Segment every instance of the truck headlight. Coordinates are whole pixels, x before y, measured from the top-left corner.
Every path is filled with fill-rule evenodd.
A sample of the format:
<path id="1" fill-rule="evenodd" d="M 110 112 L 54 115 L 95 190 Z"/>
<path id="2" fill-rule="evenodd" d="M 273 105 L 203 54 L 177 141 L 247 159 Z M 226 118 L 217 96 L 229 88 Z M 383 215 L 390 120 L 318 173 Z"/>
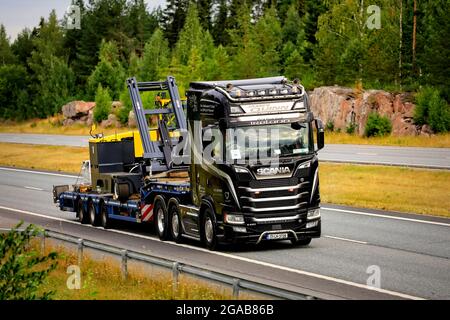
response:
<path id="1" fill-rule="evenodd" d="M 245 224 L 244 216 L 242 215 L 238 215 L 234 214 L 224 213 L 224 222 L 229 224 L 240 225 Z"/>
<path id="2" fill-rule="evenodd" d="M 308 220 L 312 220 L 315 219 L 320 218 L 321 214 L 320 216 L 320 208 L 316 208 L 318 209 L 309 210 L 307 214 L 307 218 Z"/>

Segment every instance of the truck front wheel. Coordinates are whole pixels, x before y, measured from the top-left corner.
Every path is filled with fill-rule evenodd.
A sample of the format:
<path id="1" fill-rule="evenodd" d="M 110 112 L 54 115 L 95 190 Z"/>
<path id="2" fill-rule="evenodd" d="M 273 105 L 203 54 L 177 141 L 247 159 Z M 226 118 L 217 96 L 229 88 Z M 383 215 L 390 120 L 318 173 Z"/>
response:
<path id="1" fill-rule="evenodd" d="M 213 213 L 211 209 L 207 208 L 204 213 L 202 221 L 202 226 L 201 231 L 202 229 L 201 237 L 203 242 L 208 249 L 212 251 L 216 250 L 218 245 L 217 236 L 215 225 L 213 217 Z"/>
<path id="2" fill-rule="evenodd" d="M 169 226 L 169 221 L 167 212 L 164 206 L 161 201 L 157 201 L 154 207 L 154 211 L 156 215 L 155 220 L 155 224 L 158 235 L 161 240 L 165 241 L 170 239 Z"/>

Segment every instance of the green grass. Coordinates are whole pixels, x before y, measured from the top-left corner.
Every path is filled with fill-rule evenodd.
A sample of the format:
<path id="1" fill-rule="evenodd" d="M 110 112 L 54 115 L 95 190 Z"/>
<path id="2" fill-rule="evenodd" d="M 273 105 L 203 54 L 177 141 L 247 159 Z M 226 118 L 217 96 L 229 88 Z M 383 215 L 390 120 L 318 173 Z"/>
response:
<path id="1" fill-rule="evenodd" d="M 427 136 L 392 136 L 392 135 L 381 137 L 371 137 L 369 138 L 356 135 L 351 135 L 346 133 L 330 132 L 325 132 L 325 140 L 326 144 L 349 144 L 372 145 L 392 146 L 409 147 L 425 147 L 450 148 L 450 133 Z"/>
<path id="2" fill-rule="evenodd" d="M 320 180 L 321 196 L 323 202 L 353 206 L 415 213 L 450 217 L 450 171 L 416 169 L 397 167 L 338 164 L 320 163 Z"/>
<path id="3" fill-rule="evenodd" d="M 110 258 L 94 259 L 89 255 L 84 253 L 81 269 L 81 288 L 77 290 L 69 289 L 66 284 L 69 276 L 67 272 L 68 267 L 79 263 L 76 252 L 61 246 L 51 245 L 51 241 L 46 241 L 46 252 L 55 251 L 59 254 L 57 269 L 52 272 L 40 289 L 42 292 L 51 291 L 56 292 L 52 299 L 61 300 L 214 300 L 233 299 L 230 288 L 209 285 L 203 282 L 181 276 L 177 291 L 172 290 L 172 277 L 167 273 L 153 271 L 129 264 L 127 280 L 122 280 L 119 261 Z M 250 299 L 255 297 L 243 294 L 240 299 Z"/>

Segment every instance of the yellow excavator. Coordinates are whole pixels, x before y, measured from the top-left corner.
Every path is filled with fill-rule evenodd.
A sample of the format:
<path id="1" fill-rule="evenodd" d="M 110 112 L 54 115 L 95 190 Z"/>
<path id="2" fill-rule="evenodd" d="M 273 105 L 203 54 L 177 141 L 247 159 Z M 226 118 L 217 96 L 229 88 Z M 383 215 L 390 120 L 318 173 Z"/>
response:
<path id="1" fill-rule="evenodd" d="M 136 130 L 105 136 L 102 134 L 93 134 L 97 128 L 94 123 L 91 128 L 90 133 L 93 138 L 88 141 L 93 143 L 112 142 L 116 142 L 124 140 L 128 140 L 132 139 L 134 142 L 135 157 L 140 159 L 143 155 L 144 151 L 142 145 L 141 137 L 138 130 Z M 171 108 L 171 103 L 172 103 L 167 91 L 161 91 L 156 94 L 155 99 L 155 108 L 160 109 Z M 165 122 L 170 126 L 175 120 L 174 114 L 158 114 L 159 119 L 160 121 L 164 120 L 163 117 L 166 117 Z M 151 141 L 160 141 L 160 134 L 158 128 L 150 128 L 149 131 Z M 187 101 L 186 97 L 180 99 L 183 106 L 184 107 Z M 177 134 L 171 131 L 169 136 L 173 137 Z"/>

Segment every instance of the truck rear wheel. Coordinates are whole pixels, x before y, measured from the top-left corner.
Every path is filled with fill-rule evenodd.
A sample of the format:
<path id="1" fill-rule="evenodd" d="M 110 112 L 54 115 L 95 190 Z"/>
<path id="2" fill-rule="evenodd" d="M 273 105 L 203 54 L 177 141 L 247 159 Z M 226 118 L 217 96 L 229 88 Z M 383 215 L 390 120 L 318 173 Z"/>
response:
<path id="1" fill-rule="evenodd" d="M 92 226 L 96 226 L 100 223 L 98 223 L 98 218 L 96 212 L 95 207 L 92 201 L 90 201 L 88 205 L 89 221 L 90 222 Z"/>
<path id="2" fill-rule="evenodd" d="M 107 209 L 104 203 L 103 202 L 100 206 L 101 224 L 104 229 L 107 229 L 111 227 L 111 222 L 108 216 Z"/>
<path id="3" fill-rule="evenodd" d="M 169 224 L 168 214 L 166 209 L 161 201 L 157 201 L 154 208 L 155 215 L 155 225 L 158 235 L 161 240 L 165 241 L 170 239 Z"/>
<path id="4" fill-rule="evenodd" d="M 170 230 L 172 238 L 176 243 L 180 243 L 182 239 L 182 230 L 181 221 L 180 219 L 178 207 L 174 205 L 170 207 L 169 215 L 170 217 Z"/>
<path id="5" fill-rule="evenodd" d="M 213 251 L 217 249 L 218 245 L 217 235 L 215 226 L 212 209 L 208 207 L 205 211 L 203 217 L 202 221 L 201 234 L 202 241 L 209 250 Z"/>
<path id="6" fill-rule="evenodd" d="M 80 198 L 77 203 L 77 211 L 78 219 L 80 223 L 84 224 L 88 223 L 88 218 L 83 207 L 83 202 Z"/>

